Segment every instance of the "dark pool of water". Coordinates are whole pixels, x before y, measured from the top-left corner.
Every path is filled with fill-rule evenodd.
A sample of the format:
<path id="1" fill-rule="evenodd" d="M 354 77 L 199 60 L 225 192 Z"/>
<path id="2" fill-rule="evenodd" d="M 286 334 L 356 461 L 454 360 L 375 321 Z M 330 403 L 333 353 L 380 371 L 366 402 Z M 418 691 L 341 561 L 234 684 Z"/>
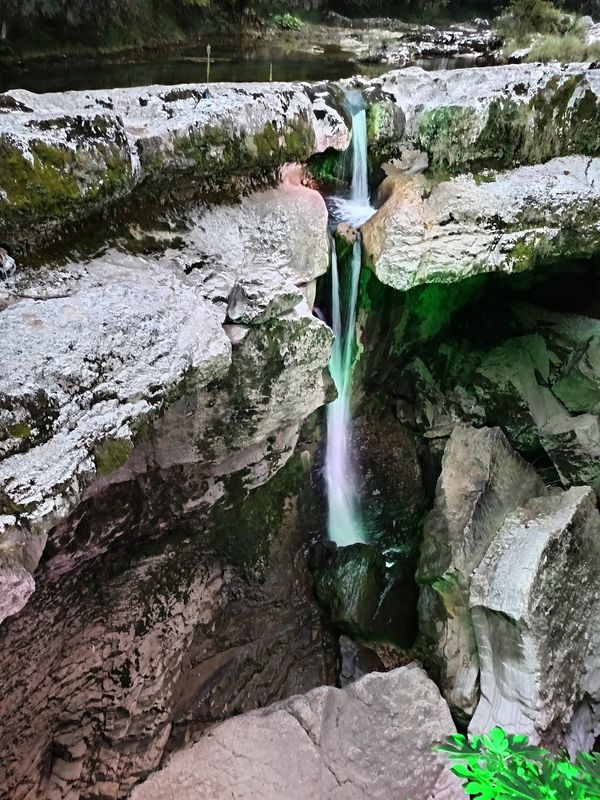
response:
<path id="1" fill-rule="evenodd" d="M 206 77 L 206 44 L 195 48 L 175 49 L 151 54 L 141 60 L 123 59 L 101 63 L 82 63 L 46 64 L 27 69 L 0 67 L 0 92 L 17 87 L 40 93 L 56 91 L 117 88 L 156 84 L 171 85 L 204 81 Z M 285 52 L 272 43 L 262 46 L 227 43 L 212 44 L 210 77 L 213 82 L 268 81 L 271 67 L 273 80 L 288 81 L 302 80 L 313 81 L 342 79 L 359 73 L 373 75 L 381 74 L 390 68 L 383 65 L 365 66 L 354 63 L 350 55 L 334 47 L 325 53 Z"/>

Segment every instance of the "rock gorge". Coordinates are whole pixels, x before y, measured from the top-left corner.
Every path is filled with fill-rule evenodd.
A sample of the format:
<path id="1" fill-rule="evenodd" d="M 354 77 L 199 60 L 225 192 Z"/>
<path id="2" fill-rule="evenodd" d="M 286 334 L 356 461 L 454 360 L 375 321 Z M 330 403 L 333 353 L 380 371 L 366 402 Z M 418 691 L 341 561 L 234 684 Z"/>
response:
<path id="1" fill-rule="evenodd" d="M 414 68 L 339 84 L 217 84 L 36 95 L 18 89 L 0 96 L 0 242 L 19 266 L 0 283 L 0 630 L 1 656 L 0 797 L 13 800 L 271 797 L 386 798 L 403 792 L 414 800 L 464 796 L 431 746 L 458 728 L 478 733 L 500 724 L 553 748 L 591 751 L 600 733 L 600 299 L 600 71 L 589 65 L 516 65 L 430 73 Z M 351 125 L 346 89 L 359 90 L 366 108 L 371 187 L 377 211 L 361 228 L 362 257 L 353 394 L 355 455 L 367 542 L 339 549 L 326 540 L 323 410 L 336 394 L 327 370 L 332 346 L 328 302 L 331 223 L 324 194 L 347 178 Z M 334 231 L 342 272 L 347 269 L 353 231 Z"/>

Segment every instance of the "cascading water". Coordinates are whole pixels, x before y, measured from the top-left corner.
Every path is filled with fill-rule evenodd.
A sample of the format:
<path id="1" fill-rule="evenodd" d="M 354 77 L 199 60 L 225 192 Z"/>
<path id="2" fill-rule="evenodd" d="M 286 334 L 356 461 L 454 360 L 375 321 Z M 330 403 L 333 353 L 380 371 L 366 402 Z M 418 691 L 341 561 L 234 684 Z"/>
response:
<path id="1" fill-rule="evenodd" d="M 350 276 L 340 276 L 338 260 L 334 239 L 332 248 L 331 271 L 332 293 L 332 325 L 335 337 L 330 366 L 330 371 L 339 396 L 327 408 L 327 443 L 325 468 L 328 498 L 328 535 L 336 544 L 343 546 L 365 541 L 351 456 L 351 397 L 357 302 L 361 263 L 361 236 L 357 236 L 353 247 Z M 332 203 L 336 220 L 357 227 L 365 222 L 375 211 L 369 204 L 367 154 L 367 120 L 364 108 L 356 108 L 356 95 L 349 94 L 348 99 L 352 112 L 352 181 L 350 198 L 335 198 Z"/>

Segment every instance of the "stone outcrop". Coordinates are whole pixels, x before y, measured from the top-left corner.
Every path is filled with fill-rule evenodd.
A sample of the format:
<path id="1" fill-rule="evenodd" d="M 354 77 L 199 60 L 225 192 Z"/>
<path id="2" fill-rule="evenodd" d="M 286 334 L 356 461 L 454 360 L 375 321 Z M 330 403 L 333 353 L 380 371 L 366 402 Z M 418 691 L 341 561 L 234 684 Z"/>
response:
<path id="1" fill-rule="evenodd" d="M 325 686 L 262 711 L 234 718 L 214 728 L 191 749 L 175 754 L 166 766 L 132 792 L 132 800 L 157 800 L 170 796 L 183 800 L 224 800 L 234 794 L 242 800 L 279 800 L 284 796 L 298 800 L 343 798 L 347 800 L 385 800 L 397 796 L 414 800 L 457 800 L 464 796 L 458 782 L 448 771 L 440 757 L 431 751 L 433 746 L 455 731 L 448 709 L 435 686 L 416 664 L 384 674 L 372 673 L 343 690 Z"/>
<path id="2" fill-rule="evenodd" d="M 3 399 L 0 480 L 2 551 L 10 591 L 2 596 L 2 618 L 18 610 L 34 586 L 24 573 L 22 590 L 14 585 L 18 563 L 30 574 L 39 561 L 49 532 L 64 521 L 79 502 L 111 483 L 120 482 L 153 469 L 171 469 L 177 464 L 206 463 L 214 485 L 206 500 L 208 508 L 222 495 L 218 477 L 245 467 L 250 470 L 247 485 L 259 485 L 291 455 L 300 424 L 324 402 L 329 385 L 323 376 L 329 356 L 331 333 L 311 315 L 299 287 L 307 287 L 327 266 L 326 208 L 320 196 L 305 187 L 289 185 L 249 197 L 237 205 L 194 214 L 177 250 L 166 237 L 161 255 L 152 258 L 111 252 L 89 264 L 77 264 L 46 272 L 41 280 L 24 274 L 17 284 L 3 291 L 0 325 L 3 341 L 0 395 Z M 242 402 L 246 406 L 247 422 L 232 424 Z M 250 466 L 261 463 L 270 449 L 271 470 Z M 311 233 L 296 250 L 293 245 L 308 227 Z M 108 545 L 99 539 L 93 544 L 95 556 Z M 54 533 L 53 551 L 61 550 Z M 210 387 L 220 380 L 219 391 Z"/>
<path id="3" fill-rule="evenodd" d="M 599 703 L 600 697 L 585 697 L 587 678 L 600 670 L 600 653 L 593 649 L 600 630 L 598 583 L 600 576 L 600 519 L 593 492 L 586 486 L 532 500 L 508 517 L 475 572 L 471 581 L 470 604 L 481 669 L 481 698 L 469 730 L 477 734 L 499 724 L 509 731 L 525 733 L 535 740 L 557 745 L 564 741 L 578 709 L 583 704 Z M 581 745 L 589 750 L 595 741 L 592 733 Z"/>
<path id="4" fill-rule="evenodd" d="M 388 177 L 380 189 L 383 205 L 363 227 L 364 250 L 368 262 L 381 282 L 402 291 L 424 283 L 452 283 L 486 272 L 515 273 L 566 257 L 588 257 L 600 248 L 597 207 L 600 199 L 600 160 L 573 156 L 506 172 L 489 172 L 483 177 L 463 175 L 431 187 L 419 176 L 408 178 L 396 175 Z"/>
<path id="5" fill-rule="evenodd" d="M 407 139 L 427 152 L 433 169 L 452 172 L 489 167 L 506 168 L 521 164 L 541 163 L 555 157 L 576 154 L 595 156 L 600 153 L 600 69 L 587 69 L 589 65 L 524 64 L 493 67 L 427 72 L 415 67 L 387 73 L 369 82 L 369 86 L 378 86 L 395 100 L 405 113 Z"/>
<path id="6" fill-rule="evenodd" d="M 252 178 L 272 177 L 285 162 L 303 161 L 329 147 L 346 149 L 349 133 L 341 115 L 318 97 L 313 102 L 302 84 L 249 84 L 245 85 L 216 84 L 206 93 L 206 85 L 193 85 L 36 95 L 22 90 L 9 91 L 0 121 L 0 239 L 14 247 L 23 248 L 50 236 L 54 229 L 83 219 L 117 201 L 123 201 L 140 187 L 171 186 L 185 177 L 189 183 L 200 183 L 204 195 L 224 190 L 234 178 L 243 186 Z"/>
<path id="7" fill-rule="evenodd" d="M 500 429 L 477 429 L 460 425 L 455 427 L 446 447 L 436 493 L 435 506 L 425 522 L 417 579 L 422 586 L 419 608 L 421 630 L 430 645 L 439 674 L 444 695 L 452 707 L 468 717 L 474 712 L 478 699 L 479 661 L 469 608 L 469 588 L 473 571 L 477 568 L 508 514 L 530 498 L 545 493 L 545 487 L 535 471 L 514 452 Z"/>

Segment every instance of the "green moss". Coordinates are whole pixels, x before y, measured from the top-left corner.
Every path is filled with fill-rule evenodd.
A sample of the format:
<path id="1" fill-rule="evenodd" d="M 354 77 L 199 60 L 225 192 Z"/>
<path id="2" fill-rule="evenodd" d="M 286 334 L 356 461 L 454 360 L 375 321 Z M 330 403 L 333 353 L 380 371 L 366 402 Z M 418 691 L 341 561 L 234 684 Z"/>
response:
<path id="1" fill-rule="evenodd" d="M 485 168 L 506 168 L 521 164 L 542 163 L 554 157 L 575 154 L 594 156 L 600 154 L 600 105 L 595 94 L 590 88 L 584 75 L 573 75 L 566 78 L 556 75 L 528 103 L 509 98 L 496 98 L 491 102 L 485 119 L 479 119 L 479 112 L 472 108 L 453 106 L 437 108 L 422 115 L 417 136 L 417 144 L 428 152 L 432 171 L 437 174 L 456 173 L 467 167 L 479 171 Z"/>
<path id="2" fill-rule="evenodd" d="M 207 127 L 200 130 L 194 129 L 175 143 L 174 153 L 180 157 L 182 169 L 191 169 L 199 176 L 209 174 L 213 176 L 239 174 L 246 175 L 263 174 L 276 171 L 286 161 L 306 161 L 313 150 L 314 140 L 312 130 L 304 118 L 299 117 L 290 121 L 284 130 L 278 131 L 273 122 L 268 122 L 260 132 L 250 136 L 233 135 L 228 131 L 216 126 Z M 151 174 L 159 174 L 164 167 L 166 156 L 155 151 L 143 160 L 145 170 Z"/>
<path id="3" fill-rule="evenodd" d="M 98 477 L 103 477 L 112 474 L 124 465 L 127 461 L 133 449 L 133 445 L 129 440 L 119 439 L 107 439 L 96 448 L 95 457 L 96 470 Z"/>
<path id="4" fill-rule="evenodd" d="M 60 217 L 65 216 L 74 203 L 80 199 L 79 187 L 71 169 L 74 155 L 64 149 L 34 142 L 31 147 L 32 157 L 30 161 L 4 137 L 0 137 L 0 188 L 6 193 L 8 202 L 13 210 L 42 213 Z"/>
<path id="5" fill-rule="evenodd" d="M 9 427 L 9 434 L 14 437 L 22 439 L 29 438 L 32 433 L 30 426 L 22 423 L 18 423 Z"/>
<path id="6" fill-rule="evenodd" d="M 346 172 L 346 168 L 349 163 L 340 152 L 329 149 L 323 153 L 317 154 L 311 157 L 307 164 L 307 168 L 310 173 L 317 181 L 325 186 L 337 186 L 347 181 L 349 176 Z"/>
<path id="7" fill-rule="evenodd" d="M 296 455 L 265 484 L 256 489 L 249 491 L 244 484 L 245 473 L 236 473 L 226 480 L 224 499 L 212 510 L 210 541 L 215 550 L 224 557 L 228 563 L 248 573 L 262 573 L 268 562 L 271 540 L 277 535 L 286 511 L 286 501 L 297 496 L 308 477 L 300 455 Z"/>
<path id="8" fill-rule="evenodd" d="M 428 152 L 430 160 L 430 166 L 434 172 L 453 172 L 465 163 L 465 153 L 469 151 L 473 141 L 473 132 L 477 129 L 478 123 L 477 112 L 470 107 L 449 106 L 434 109 L 423 114 L 421 118 L 417 135 L 417 142 L 420 148 Z"/>

